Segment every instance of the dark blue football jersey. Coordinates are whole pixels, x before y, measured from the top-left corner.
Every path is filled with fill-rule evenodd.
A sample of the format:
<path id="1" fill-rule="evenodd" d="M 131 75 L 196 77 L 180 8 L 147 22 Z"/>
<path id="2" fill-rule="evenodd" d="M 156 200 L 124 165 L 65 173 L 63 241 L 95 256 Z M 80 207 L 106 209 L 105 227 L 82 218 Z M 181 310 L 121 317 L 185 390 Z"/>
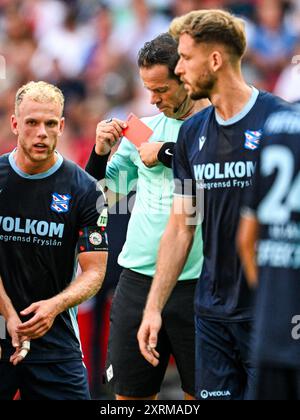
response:
<path id="1" fill-rule="evenodd" d="M 247 285 L 236 249 L 236 235 L 243 194 L 251 184 L 255 168 L 258 150 L 261 138 L 263 126 L 268 116 L 278 108 L 283 103 L 280 99 L 270 94 L 253 89 L 253 94 L 247 105 L 238 115 L 227 121 L 223 121 L 216 113 L 214 107 L 209 107 L 194 116 L 184 123 L 180 131 L 175 153 L 174 166 L 174 176 L 176 180 L 175 195 L 195 195 L 200 191 L 204 192 L 204 219 L 202 225 L 203 230 L 204 264 L 196 290 L 195 301 L 196 314 L 212 319 L 221 319 L 229 321 L 248 320 L 252 318 L 253 296 Z M 184 188 L 185 179 L 193 180 L 193 189 Z"/>
<path id="2" fill-rule="evenodd" d="M 300 367 L 300 218 L 300 110 L 287 109 L 276 113 L 269 118 L 264 129 L 264 135 L 253 186 L 250 190 L 245 201 L 248 209 L 254 213 L 260 224 L 259 241 L 257 247 L 257 260 L 259 268 L 259 284 L 256 309 L 256 334 L 255 355 L 258 362 L 265 363 L 279 364 L 283 367 Z"/>
<path id="3" fill-rule="evenodd" d="M 13 154 L 0 156 L 0 272 L 5 289 L 18 313 L 34 302 L 51 298 L 66 288 L 76 275 L 78 253 L 91 250 L 106 250 L 104 226 L 101 238 L 99 234 L 99 222 L 105 208 L 105 198 L 102 191 L 97 189 L 95 180 L 73 163 L 64 159 L 59 154 L 56 164 L 47 172 L 31 176 L 24 173 L 17 168 Z M 77 309 L 73 308 L 58 315 L 52 327 L 45 336 L 31 342 L 31 350 L 23 362 L 68 360 L 82 357 L 77 324 Z M 2 359 L 7 360 L 13 351 L 10 344 L 10 339 L 0 340 L 2 351 Z M 84 232 L 87 228 L 89 231 L 87 236 Z M 95 242 L 100 247 L 95 249 Z M 81 235 L 85 239 L 80 242 Z"/>

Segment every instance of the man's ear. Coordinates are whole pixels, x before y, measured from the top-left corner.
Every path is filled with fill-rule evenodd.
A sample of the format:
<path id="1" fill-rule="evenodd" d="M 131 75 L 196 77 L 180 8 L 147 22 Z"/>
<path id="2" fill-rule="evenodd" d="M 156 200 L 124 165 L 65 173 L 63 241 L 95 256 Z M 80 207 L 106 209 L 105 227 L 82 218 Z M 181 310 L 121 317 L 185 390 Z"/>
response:
<path id="1" fill-rule="evenodd" d="M 14 134 L 16 135 L 20 134 L 18 132 L 18 126 L 17 119 L 15 115 L 12 115 L 11 118 L 11 129 Z"/>
<path id="2" fill-rule="evenodd" d="M 215 50 L 215 52 L 214 50 L 210 56 L 210 61 L 211 69 L 215 72 L 217 72 L 221 67 L 223 63 L 223 59 L 222 55 L 219 51 Z"/>
<path id="3" fill-rule="evenodd" d="M 59 132 L 59 138 L 63 133 L 65 125 L 65 119 L 63 116 L 60 121 Z"/>

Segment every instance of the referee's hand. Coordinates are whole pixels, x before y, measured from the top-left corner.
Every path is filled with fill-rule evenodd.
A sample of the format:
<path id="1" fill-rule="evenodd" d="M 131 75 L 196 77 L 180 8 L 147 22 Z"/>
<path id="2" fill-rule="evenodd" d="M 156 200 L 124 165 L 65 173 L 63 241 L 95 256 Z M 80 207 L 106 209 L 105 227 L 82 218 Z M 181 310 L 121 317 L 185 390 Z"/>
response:
<path id="1" fill-rule="evenodd" d="M 95 150 L 96 154 L 101 156 L 109 154 L 112 148 L 120 139 L 123 135 L 123 131 L 127 126 L 127 122 L 114 118 L 113 119 L 105 120 L 101 121 L 97 126 L 96 133 L 96 141 Z"/>
<path id="2" fill-rule="evenodd" d="M 158 365 L 160 356 L 156 349 L 158 338 L 158 334 L 162 324 L 161 314 L 158 312 L 153 312 L 149 313 L 145 312 L 142 322 L 137 335 L 140 350 L 144 358 L 151 364 L 155 367 Z"/>
<path id="3" fill-rule="evenodd" d="M 159 162 L 158 157 L 158 153 L 164 144 L 161 142 L 153 142 L 151 143 L 143 143 L 138 149 L 139 154 L 141 159 L 145 166 L 146 166 L 150 168 L 158 164 Z"/>

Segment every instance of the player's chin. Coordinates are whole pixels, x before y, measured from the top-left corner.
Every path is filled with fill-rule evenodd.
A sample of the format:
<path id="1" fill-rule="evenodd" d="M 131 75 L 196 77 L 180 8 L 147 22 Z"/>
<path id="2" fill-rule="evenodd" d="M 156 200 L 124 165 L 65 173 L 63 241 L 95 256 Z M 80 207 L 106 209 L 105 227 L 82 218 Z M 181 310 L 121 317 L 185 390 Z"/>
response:
<path id="1" fill-rule="evenodd" d="M 40 162 L 48 159 L 50 154 L 48 149 L 45 149 L 45 150 L 37 152 L 33 151 L 30 155 L 31 155 L 31 160 L 36 162 Z"/>
<path id="2" fill-rule="evenodd" d="M 191 85 L 187 82 L 185 80 L 184 84 L 184 88 L 187 92 L 189 95 L 190 93 L 192 90 L 192 89 Z"/>
<path id="3" fill-rule="evenodd" d="M 201 91 L 197 90 L 190 90 L 192 91 L 188 92 L 189 95 L 192 100 L 197 100 L 206 99 L 208 97 L 207 94 Z"/>

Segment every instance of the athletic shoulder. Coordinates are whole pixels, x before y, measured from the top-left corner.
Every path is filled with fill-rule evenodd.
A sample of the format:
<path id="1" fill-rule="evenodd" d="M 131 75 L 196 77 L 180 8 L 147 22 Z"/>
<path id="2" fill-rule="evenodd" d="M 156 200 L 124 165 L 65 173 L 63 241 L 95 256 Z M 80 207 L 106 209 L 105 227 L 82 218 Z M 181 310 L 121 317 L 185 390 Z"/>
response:
<path id="1" fill-rule="evenodd" d="M 275 111 L 290 106 L 291 104 L 287 102 L 283 99 L 275 95 L 265 91 L 259 91 L 259 94 L 258 99 L 262 104 L 263 102 L 266 107 L 270 107 L 271 111 Z"/>
<path id="2" fill-rule="evenodd" d="M 185 121 L 184 122 L 181 127 L 181 132 L 191 132 L 198 129 L 199 127 L 200 126 L 212 116 L 214 112 L 214 107 L 211 105 L 198 112 L 189 118 Z"/>
<path id="3" fill-rule="evenodd" d="M 8 161 L 10 153 L 5 153 L 7 154 L 0 155 L 0 164 L 5 164 L 9 162 L 9 159 Z"/>
<path id="4" fill-rule="evenodd" d="M 264 131 L 265 135 L 280 134 L 286 134 L 295 135 L 299 136 L 300 132 L 300 108 L 292 104 L 288 104 L 288 105 L 280 108 L 271 114 L 267 120 L 265 126 Z"/>
<path id="5" fill-rule="evenodd" d="M 7 169 L 8 171 L 10 166 L 9 161 L 9 156 L 10 154 L 8 154 L 10 153 L 4 154 L 0 156 L 0 167 L 2 172 L 5 171 L 6 173 Z"/>
<path id="6" fill-rule="evenodd" d="M 76 163 L 68 159 L 64 158 L 64 163 L 62 169 L 66 172 L 72 173 L 91 181 L 96 181 L 95 178 L 94 178 L 90 175 Z"/>
<path id="7" fill-rule="evenodd" d="M 64 176 L 73 184 L 73 187 L 79 190 L 86 190 L 91 187 L 95 189 L 95 185 L 98 181 L 90 175 L 75 163 L 72 161 L 64 158 L 64 162 L 62 167 L 63 175 Z"/>

